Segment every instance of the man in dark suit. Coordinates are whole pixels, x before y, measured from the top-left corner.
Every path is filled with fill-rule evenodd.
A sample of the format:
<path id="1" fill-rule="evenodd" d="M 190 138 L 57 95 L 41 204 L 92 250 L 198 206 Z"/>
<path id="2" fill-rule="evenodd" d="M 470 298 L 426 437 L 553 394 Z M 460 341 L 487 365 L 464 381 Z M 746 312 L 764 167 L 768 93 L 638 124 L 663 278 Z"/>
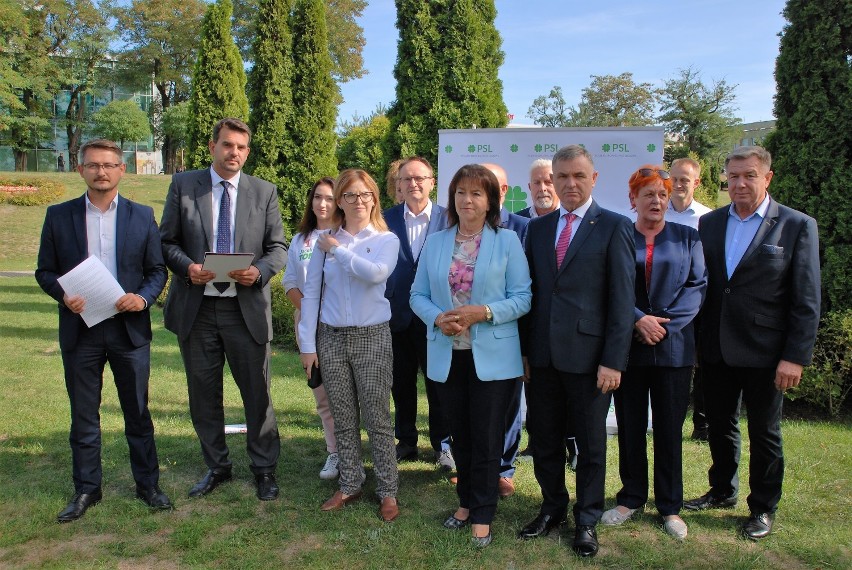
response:
<path id="1" fill-rule="evenodd" d="M 120 146 L 109 140 L 92 140 L 80 147 L 81 164 L 76 168 L 88 186 L 85 196 L 48 208 L 41 237 L 36 278 L 41 288 L 59 302 L 59 338 L 71 411 L 70 439 L 75 496 L 57 518 L 60 523 L 78 519 L 102 498 L 101 434 L 99 413 L 104 366 L 109 361 L 123 414 L 137 496 L 153 509 L 170 509 L 171 501 L 158 487 L 159 471 L 152 419 L 148 407 L 151 329 L 149 310 L 166 283 L 166 272 L 153 210 L 118 196 L 118 185 L 125 171 Z M 115 304 L 118 314 L 88 328 L 81 315 L 87 302 L 81 295 L 67 295 L 57 279 L 92 255 L 102 262 L 126 292 Z"/>
<path id="2" fill-rule="evenodd" d="M 506 414 L 503 453 L 501 457 L 500 476 L 498 482 L 498 493 L 501 498 L 507 498 L 513 495 L 515 491 L 513 478 L 515 470 L 514 464 L 519 451 L 523 421 L 521 410 L 522 382 L 517 378 L 514 388 Z M 526 235 L 529 218 L 517 215 L 506 210 L 503 206 L 509 187 L 507 174 L 504 168 L 496 164 L 490 163 L 481 164 L 494 174 L 500 187 L 501 227 L 515 231 L 523 246 Z"/>
<path id="3" fill-rule="evenodd" d="M 737 501 L 739 483 L 737 474 L 741 449 L 738 419 L 741 399 L 747 406 L 750 447 L 750 494 L 747 500 L 751 514 L 741 530 L 748 539 L 757 540 L 771 533 L 775 512 L 781 497 L 784 465 L 780 424 L 784 391 L 799 385 L 803 367 L 811 362 L 820 313 L 820 276 L 817 226 L 814 219 L 777 203 L 767 192 L 772 176 L 770 153 L 759 147 L 739 147 L 728 156 L 725 164 L 731 205 L 703 215 L 699 229 L 708 271 L 708 291 L 701 315 L 700 347 L 703 371 L 714 381 L 704 389 L 712 465 L 709 471 L 710 492 L 683 505 L 690 510 L 733 507 Z"/>
<path id="4" fill-rule="evenodd" d="M 532 277 L 533 304 L 526 323 L 526 333 L 523 348 L 527 364 L 528 429 L 533 452 L 534 471 L 544 496 L 539 515 L 518 533 L 524 539 L 545 535 L 564 520 L 569 499 L 565 483 L 566 450 L 564 441 L 566 424 L 573 431 L 578 448 L 574 550 L 580 557 L 594 556 L 599 548 L 595 527 L 603 512 L 606 451 L 606 421 L 611 392 L 619 387 L 622 370 L 626 369 L 634 319 L 634 246 L 632 225 L 627 218 L 602 208 L 590 197 L 597 178 L 591 155 L 581 146 L 571 145 L 561 148 L 553 157 L 553 179 L 561 201 L 560 209 L 530 222 L 525 247 Z"/>
<path id="5" fill-rule="evenodd" d="M 166 328 L 177 335 L 187 375 L 190 411 L 209 472 L 188 492 L 192 498 L 205 495 L 233 476 L 224 433 L 223 391 L 223 369 L 226 358 L 242 397 L 247 428 L 247 447 L 259 500 L 274 500 L 279 492 L 274 475 L 280 451 L 280 441 L 270 393 L 269 346 L 272 335 L 269 281 L 282 269 L 286 259 L 286 246 L 275 185 L 240 172 L 249 152 L 250 130 L 241 120 L 228 118 L 215 124 L 209 147 L 212 158 L 211 168 L 175 175 L 169 189 L 161 223 L 161 234 L 166 264 L 173 274 L 164 314 Z M 202 268 L 205 252 L 254 253 L 253 261 L 247 269 L 233 271 L 228 274 L 235 282 L 219 281 L 215 274 Z"/>
<path id="6" fill-rule="evenodd" d="M 392 307 L 390 325 L 393 349 L 393 379 L 392 392 L 395 408 L 395 434 L 398 441 L 396 451 L 398 461 L 417 459 L 417 370 L 423 371 L 428 405 L 429 435 L 436 461 L 445 470 L 455 470 L 455 463 L 450 448 L 449 422 L 439 400 L 435 385 L 426 375 L 426 326 L 412 311 L 409 304 L 410 293 L 422 247 L 428 235 L 447 228 L 446 209 L 430 201 L 430 193 L 434 186 L 433 168 L 425 158 L 411 157 L 401 163 L 398 174 L 398 187 L 404 196 L 404 202 L 386 210 L 384 216 L 389 228 L 400 240 L 399 256 L 395 269 L 387 282 L 386 295 Z"/>

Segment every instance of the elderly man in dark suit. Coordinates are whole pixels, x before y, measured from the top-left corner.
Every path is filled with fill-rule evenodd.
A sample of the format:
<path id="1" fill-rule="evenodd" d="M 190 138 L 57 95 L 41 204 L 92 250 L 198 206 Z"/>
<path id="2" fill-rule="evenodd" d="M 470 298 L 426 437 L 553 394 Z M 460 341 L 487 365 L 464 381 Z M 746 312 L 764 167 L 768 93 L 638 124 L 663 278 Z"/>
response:
<path id="1" fill-rule="evenodd" d="M 272 334 L 269 282 L 285 265 L 286 247 L 276 189 L 273 184 L 242 173 L 241 169 L 249 153 L 250 129 L 241 121 L 229 117 L 215 124 L 209 146 L 213 161 L 210 168 L 175 175 L 168 192 L 161 223 L 161 234 L 166 264 L 173 274 L 164 314 L 166 328 L 177 335 L 187 375 L 190 411 L 208 473 L 188 492 L 193 498 L 205 495 L 233 476 L 224 431 L 223 392 L 223 369 L 226 358 L 242 397 L 247 428 L 247 447 L 259 500 L 274 500 L 280 492 L 275 480 L 275 471 L 280 451 L 280 441 L 270 393 L 269 344 Z M 248 269 L 232 271 L 228 274 L 235 282 L 219 281 L 214 272 L 203 270 L 205 251 L 224 253 L 252 253 L 254 257 Z"/>
<path id="2" fill-rule="evenodd" d="M 395 407 L 395 433 L 397 440 L 396 453 L 398 461 L 417 459 L 417 374 L 420 369 L 424 375 L 428 406 L 429 438 L 438 464 L 445 470 L 456 469 L 450 446 L 449 421 L 441 404 L 434 382 L 426 376 L 426 326 L 413 312 L 409 305 L 410 292 L 417 268 L 421 251 L 427 236 L 447 227 L 446 208 L 431 202 L 430 193 L 434 186 L 433 166 L 424 158 L 415 156 L 402 161 L 397 174 L 398 187 L 405 201 L 383 212 L 388 228 L 401 240 L 397 264 L 387 283 L 385 294 L 391 305 L 390 325 L 393 348 L 393 376 L 392 395 Z"/>
<path id="3" fill-rule="evenodd" d="M 564 520 L 569 500 L 565 482 L 566 450 L 564 440 L 566 424 L 573 433 L 579 450 L 576 472 L 577 487 L 574 514 L 576 526 L 572 549 L 581 557 L 595 556 L 599 548 L 595 527 L 603 512 L 606 452 L 605 422 L 611 392 L 619 387 L 622 370 L 626 369 L 634 319 L 634 248 L 632 223 L 627 218 L 602 208 L 590 197 L 597 178 L 591 155 L 581 146 L 571 145 L 561 148 L 553 157 L 553 180 L 561 201 L 560 209 L 530 222 L 525 245 L 532 280 L 533 304 L 527 320 L 524 351 L 527 362 L 528 429 L 532 446 L 535 476 L 542 490 L 543 500 L 539 515 L 518 533 L 526 540 L 547 534 Z"/>
<path id="4" fill-rule="evenodd" d="M 70 439 L 75 496 L 57 518 L 60 523 L 78 519 L 102 498 L 101 434 L 99 413 L 104 366 L 109 361 L 125 421 L 125 432 L 130 450 L 131 469 L 135 480 L 137 497 L 154 509 L 171 509 L 171 501 L 158 487 L 159 471 L 152 419 L 148 407 L 151 329 L 149 309 L 165 285 L 166 271 L 152 208 L 134 203 L 118 195 L 118 185 L 125 171 L 121 148 L 114 142 L 101 139 L 87 142 L 80 150 L 81 162 L 77 169 L 89 188 L 84 196 L 48 208 L 41 237 L 36 278 L 41 288 L 59 303 L 59 339 L 71 409 Z M 83 297 L 66 293 L 57 279 L 92 255 L 102 262 L 126 292 L 115 304 L 118 314 L 88 328 L 81 316 L 87 302 Z"/>
<path id="5" fill-rule="evenodd" d="M 725 164 L 731 205 L 703 215 L 699 229 L 708 269 L 708 291 L 703 309 L 700 336 L 702 366 L 714 383 L 705 387 L 705 402 L 709 425 L 709 444 L 713 463 L 709 471 L 710 492 L 683 505 L 690 510 L 733 507 L 737 501 L 739 483 L 737 474 L 741 449 L 739 423 L 740 402 L 746 402 L 750 448 L 750 494 L 747 500 L 751 514 L 741 529 L 748 539 L 757 540 L 771 533 L 775 512 L 781 497 L 784 465 L 780 424 L 784 391 L 799 384 L 804 366 L 811 362 L 820 313 L 820 281 L 818 235 L 815 220 L 772 199 L 767 190 L 773 176 L 770 153 L 759 147 L 739 147 L 728 156 Z"/>

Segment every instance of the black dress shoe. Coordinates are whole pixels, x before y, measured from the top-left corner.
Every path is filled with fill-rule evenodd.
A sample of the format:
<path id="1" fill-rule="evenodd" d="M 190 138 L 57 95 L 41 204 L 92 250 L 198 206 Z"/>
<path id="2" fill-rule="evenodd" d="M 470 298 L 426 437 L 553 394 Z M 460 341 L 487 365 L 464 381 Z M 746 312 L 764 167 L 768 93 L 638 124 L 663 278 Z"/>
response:
<path id="1" fill-rule="evenodd" d="M 772 529 L 774 519 L 774 515 L 770 513 L 752 513 L 742 528 L 742 533 L 746 538 L 757 541 L 769 535 Z"/>
<path id="2" fill-rule="evenodd" d="M 137 485 L 136 490 L 136 496 L 150 507 L 157 510 L 168 510 L 174 508 L 168 496 L 157 486 L 149 488 L 144 488 Z"/>
<path id="3" fill-rule="evenodd" d="M 232 474 L 230 470 L 226 471 L 220 471 L 208 470 L 204 477 L 194 486 L 193 486 L 189 492 L 189 497 L 200 497 L 208 494 L 221 484 L 231 480 Z"/>
<path id="4" fill-rule="evenodd" d="M 732 508 L 736 506 L 737 502 L 737 496 L 721 497 L 714 495 L 713 496 L 712 491 L 696 499 L 684 502 L 684 508 L 688 510 L 697 511 L 718 508 Z"/>
<path id="5" fill-rule="evenodd" d="M 560 517 L 556 517 L 549 515 L 540 513 L 534 520 L 529 523 L 518 532 L 518 537 L 525 540 L 536 538 L 540 536 L 547 536 L 553 529 L 558 527 L 566 522 L 564 516 Z"/>
<path id="6" fill-rule="evenodd" d="M 255 476 L 257 490 L 256 491 L 257 498 L 262 501 L 268 501 L 277 499 L 279 495 L 279 488 L 276 482 L 275 475 L 272 473 L 262 473 Z"/>
<path id="7" fill-rule="evenodd" d="M 417 460 L 417 447 L 413 446 L 403 443 L 396 443 L 396 453 L 397 461 Z"/>
<path id="8" fill-rule="evenodd" d="M 76 493 L 68 504 L 57 516 L 57 521 L 61 523 L 74 521 L 82 517 L 88 508 L 98 503 L 102 498 L 102 493 L 100 489 L 97 489 L 90 493 Z"/>
<path id="9" fill-rule="evenodd" d="M 595 527 L 590 525 L 578 525 L 575 530 L 575 535 L 572 547 L 573 551 L 580 557 L 592 557 L 596 555 L 599 547 Z"/>
<path id="10" fill-rule="evenodd" d="M 705 426 L 696 426 L 693 431 L 691 435 L 691 439 L 695 441 L 708 442 L 709 440 L 709 428 Z"/>

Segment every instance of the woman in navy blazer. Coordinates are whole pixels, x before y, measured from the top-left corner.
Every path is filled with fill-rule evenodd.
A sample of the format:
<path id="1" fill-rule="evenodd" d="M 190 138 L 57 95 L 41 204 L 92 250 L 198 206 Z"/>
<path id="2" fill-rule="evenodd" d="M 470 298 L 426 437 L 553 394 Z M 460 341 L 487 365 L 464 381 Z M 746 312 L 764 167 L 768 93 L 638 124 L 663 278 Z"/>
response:
<path id="1" fill-rule="evenodd" d="M 629 178 L 629 194 L 631 205 L 637 212 L 634 234 L 636 251 L 635 310 L 634 338 L 631 346 L 628 368 L 614 397 L 618 424 L 619 466 L 622 488 L 616 496 L 618 506 L 605 512 L 600 520 L 607 525 L 621 524 L 644 506 L 648 497 L 648 467 L 646 437 L 649 394 L 653 416 L 654 456 L 654 493 L 657 510 L 664 520 L 664 531 L 680 540 L 687 536 L 687 527 L 679 515 L 683 500 L 682 465 L 682 428 L 688 406 L 691 375 L 695 361 L 695 343 L 694 320 L 703 301 L 707 282 L 703 252 L 697 231 L 689 226 L 664 221 L 672 186 L 669 174 L 661 166 L 645 165 Z"/>
<path id="2" fill-rule="evenodd" d="M 523 376 L 517 320 L 529 311 L 531 302 L 531 282 L 526 258 L 515 232 L 500 228 L 499 184 L 493 173 L 479 165 L 467 165 L 458 170 L 450 183 L 448 209 L 449 228 L 428 236 L 411 290 L 410 307 L 427 325 L 427 376 L 438 383 L 439 395 L 448 413 L 458 476 L 457 491 L 460 507 L 444 521 L 445 528 L 456 530 L 471 524 L 474 544 L 483 548 L 491 542 L 491 526 L 498 499 L 498 483 L 506 414 L 514 384 L 502 381 Z"/>

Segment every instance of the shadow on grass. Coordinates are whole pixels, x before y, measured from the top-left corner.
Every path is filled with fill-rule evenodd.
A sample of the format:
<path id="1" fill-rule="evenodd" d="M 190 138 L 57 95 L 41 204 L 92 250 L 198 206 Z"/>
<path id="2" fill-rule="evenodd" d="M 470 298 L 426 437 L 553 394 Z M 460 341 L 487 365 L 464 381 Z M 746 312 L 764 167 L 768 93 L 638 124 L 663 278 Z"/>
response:
<path id="1" fill-rule="evenodd" d="M 5 304 L 3 308 L 3 312 L 11 312 L 30 313 L 34 312 L 47 313 L 56 313 L 57 309 L 56 305 L 41 303 L 19 303 L 13 303 Z M 2 294 L 2 288 L 0 288 L 0 294 Z"/>
<path id="2" fill-rule="evenodd" d="M 56 327 L 20 327 L 4 325 L 0 329 L 0 338 L 31 339 L 35 339 L 47 341 L 54 341 L 58 340 L 58 333 Z"/>

